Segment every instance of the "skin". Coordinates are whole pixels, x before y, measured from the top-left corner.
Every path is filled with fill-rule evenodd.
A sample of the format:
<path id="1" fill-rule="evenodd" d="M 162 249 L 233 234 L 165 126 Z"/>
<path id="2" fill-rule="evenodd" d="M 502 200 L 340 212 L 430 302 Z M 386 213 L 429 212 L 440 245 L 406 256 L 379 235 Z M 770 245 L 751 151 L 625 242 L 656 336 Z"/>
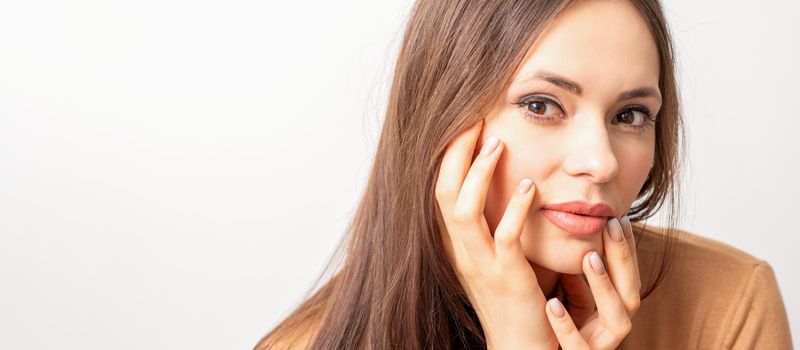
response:
<path id="1" fill-rule="evenodd" d="M 446 246 L 461 281 L 481 321 L 490 348 L 529 348 L 600 349 L 616 347 L 630 330 L 630 319 L 639 307 L 640 281 L 634 240 L 629 222 L 624 217 L 646 179 L 654 160 L 655 128 L 633 129 L 631 125 L 646 126 L 647 115 L 642 112 L 621 112 L 626 106 L 639 105 L 656 115 L 662 103 L 658 89 L 659 68 L 658 51 L 649 29 L 636 9 L 624 1 L 576 1 L 550 24 L 530 49 L 512 84 L 491 114 L 452 141 L 444 156 L 435 192 L 441 210 L 438 215 Z M 578 237 L 558 228 L 540 213 L 541 205 L 575 200 L 611 205 L 614 215 L 601 234 Z M 580 94 L 544 80 L 528 78 L 542 69 L 581 85 Z M 618 100 L 621 92 L 643 87 L 652 89 L 652 95 Z M 570 304 L 563 316 L 556 312 L 562 304 L 553 296 L 559 283 L 566 293 L 558 296 Z M 548 97 L 552 102 L 519 106 L 520 99 L 533 96 Z M 482 153 L 491 135 L 499 139 L 497 146 Z M 531 179 L 529 191 L 517 192 L 523 179 Z M 529 119 L 530 115 L 553 118 L 546 122 Z M 587 285 L 577 274 L 585 275 Z"/>
<path id="2" fill-rule="evenodd" d="M 619 101 L 617 97 L 621 92 L 640 87 L 651 87 L 658 93 L 659 61 L 657 47 L 645 22 L 633 6 L 623 1 L 584 1 L 575 3 L 553 22 L 532 46 L 505 97 L 499 102 L 495 112 L 487 116 L 481 136 L 481 145 L 491 136 L 498 137 L 505 146 L 492 178 L 485 206 L 485 216 L 490 229 L 494 231 L 517 184 L 524 177 L 532 178 L 538 192 L 526 221 L 521 239 L 526 257 L 531 261 L 545 290 L 550 291 L 560 273 L 580 273 L 581 256 L 592 249 L 604 256 L 600 234 L 587 237 L 573 236 L 557 227 L 539 212 L 542 205 L 577 200 L 593 203 L 602 202 L 610 205 L 618 218 L 626 214 L 645 181 L 653 163 L 655 144 L 655 130 L 651 127 L 642 132 L 634 131 L 629 124 L 643 125 L 646 117 L 638 111 L 635 117 L 618 115 L 623 107 L 634 104 L 643 105 L 656 115 L 661 105 L 660 95 Z M 578 84 L 582 89 L 581 97 L 542 79 L 524 80 L 539 69 L 553 72 Z M 549 97 L 563 108 L 564 113 L 554 104 L 519 107 L 513 103 L 532 95 Z M 566 114 L 567 120 L 554 119 L 556 123 L 538 122 L 525 116 L 545 108 L 544 117 L 554 117 L 561 113 Z"/>

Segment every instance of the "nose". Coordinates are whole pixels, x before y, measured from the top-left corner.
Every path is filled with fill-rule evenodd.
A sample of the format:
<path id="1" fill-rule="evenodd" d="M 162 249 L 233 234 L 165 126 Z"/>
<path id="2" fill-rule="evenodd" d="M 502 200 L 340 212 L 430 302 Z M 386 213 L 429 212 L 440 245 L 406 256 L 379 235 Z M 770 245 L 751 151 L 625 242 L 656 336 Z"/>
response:
<path id="1" fill-rule="evenodd" d="M 564 163 L 565 171 L 574 176 L 586 176 L 591 178 L 593 182 L 604 183 L 613 179 L 618 171 L 618 162 L 611 143 L 609 132 L 603 117 L 584 115 L 580 117 L 576 116 L 570 128 L 567 142 L 569 146 Z"/>

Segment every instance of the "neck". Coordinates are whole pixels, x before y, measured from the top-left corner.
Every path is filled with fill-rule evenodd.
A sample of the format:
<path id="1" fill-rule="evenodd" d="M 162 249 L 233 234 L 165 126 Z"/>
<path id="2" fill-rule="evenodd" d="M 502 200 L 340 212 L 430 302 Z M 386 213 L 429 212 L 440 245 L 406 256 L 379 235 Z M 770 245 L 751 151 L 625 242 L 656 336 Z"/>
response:
<path id="1" fill-rule="evenodd" d="M 535 264 L 531 264 L 536 276 L 537 280 L 544 295 L 547 300 L 555 296 L 555 290 L 559 279 L 561 274 L 557 272 L 549 270 Z"/>

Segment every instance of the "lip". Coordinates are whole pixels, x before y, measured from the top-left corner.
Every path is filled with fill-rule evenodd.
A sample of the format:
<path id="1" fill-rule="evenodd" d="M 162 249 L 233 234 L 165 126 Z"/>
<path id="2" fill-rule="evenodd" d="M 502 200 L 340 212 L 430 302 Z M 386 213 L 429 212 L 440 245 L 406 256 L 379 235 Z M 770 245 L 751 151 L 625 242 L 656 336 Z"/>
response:
<path id="1" fill-rule="evenodd" d="M 601 232 L 605 226 L 608 219 L 613 216 L 613 209 L 608 205 L 604 203 L 591 204 L 581 201 L 573 201 L 561 203 L 543 205 L 540 210 L 545 217 L 558 227 L 567 232 L 574 235 L 592 235 Z"/>

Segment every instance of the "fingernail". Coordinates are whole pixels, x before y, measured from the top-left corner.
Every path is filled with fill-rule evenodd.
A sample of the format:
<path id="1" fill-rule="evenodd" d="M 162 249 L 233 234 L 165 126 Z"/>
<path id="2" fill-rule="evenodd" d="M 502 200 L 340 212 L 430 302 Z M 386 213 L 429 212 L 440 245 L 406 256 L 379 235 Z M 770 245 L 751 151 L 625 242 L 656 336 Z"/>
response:
<path id="1" fill-rule="evenodd" d="M 530 189 L 531 188 L 532 180 L 528 179 L 529 178 L 526 178 L 522 179 L 518 187 L 518 192 L 519 194 L 523 194 L 527 193 Z"/>
<path id="2" fill-rule="evenodd" d="M 609 235 L 614 241 L 619 242 L 623 242 L 623 231 L 619 221 L 617 218 L 610 218 L 607 223 L 607 228 Z"/>
<path id="3" fill-rule="evenodd" d="M 626 230 L 623 230 L 623 232 L 625 236 L 625 238 L 631 238 L 632 234 L 632 228 L 629 217 L 626 215 L 621 218 L 621 225 L 625 225 L 631 229 L 630 231 Z"/>
<path id="4" fill-rule="evenodd" d="M 493 151 L 497 146 L 499 141 L 496 137 L 492 136 L 487 141 L 483 146 L 482 149 L 481 154 L 486 155 L 487 155 Z"/>
<path id="5" fill-rule="evenodd" d="M 602 261 L 600 257 L 596 252 L 592 252 L 589 257 L 589 261 L 592 268 L 598 275 L 602 275 L 605 273 L 605 269 Z"/>
<path id="6" fill-rule="evenodd" d="M 561 302 L 556 298 L 553 298 L 548 301 L 548 305 L 551 311 L 555 316 L 560 318 L 564 316 L 565 314 L 565 310 Z"/>

